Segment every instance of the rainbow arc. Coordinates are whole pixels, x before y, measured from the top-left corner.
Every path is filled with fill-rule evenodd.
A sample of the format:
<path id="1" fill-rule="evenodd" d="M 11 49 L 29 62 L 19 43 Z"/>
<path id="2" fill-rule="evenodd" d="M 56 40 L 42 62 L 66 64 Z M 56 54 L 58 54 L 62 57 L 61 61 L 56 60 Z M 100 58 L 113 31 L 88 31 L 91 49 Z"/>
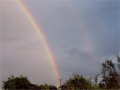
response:
<path id="1" fill-rule="evenodd" d="M 16 1 L 20 7 L 21 9 L 28 19 L 33 27 L 35 28 L 33 29 L 37 31 L 35 32 L 37 32 L 40 39 L 43 44 L 45 50 L 48 58 L 49 59 L 53 70 L 55 75 L 57 87 L 59 85 L 60 73 L 57 71 L 59 71 L 57 65 L 55 57 L 52 52 L 50 48 L 44 33 L 43 32 L 42 27 L 41 29 L 40 25 L 38 25 L 34 18 L 26 6 L 23 2 L 22 0 L 16 0 Z"/>

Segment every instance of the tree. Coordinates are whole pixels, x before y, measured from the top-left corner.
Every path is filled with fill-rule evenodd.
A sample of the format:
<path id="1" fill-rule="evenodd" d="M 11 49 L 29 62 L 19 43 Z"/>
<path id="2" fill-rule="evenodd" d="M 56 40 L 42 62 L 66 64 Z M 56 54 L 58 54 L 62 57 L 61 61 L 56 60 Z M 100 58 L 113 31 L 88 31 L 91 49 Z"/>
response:
<path id="1" fill-rule="evenodd" d="M 57 90 L 57 87 L 52 85 L 49 85 L 49 90 Z"/>
<path id="2" fill-rule="evenodd" d="M 116 89 L 120 88 L 120 57 L 117 57 L 117 62 L 115 63 L 112 62 L 112 60 L 108 60 L 103 63 L 102 66 L 101 72 L 103 80 L 102 78 L 102 80 L 99 84 L 99 85 L 101 88 L 112 89 Z"/>
<path id="3" fill-rule="evenodd" d="M 45 84 L 43 85 L 36 85 L 31 83 L 27 78 L 27 77 L 22 76 L 22 75 L 18 77 L 16 77 L 12 75 L 13 76 L 8 77 L 8 80 L 4 81 L 3 82 L 3 89 L 6 90 L 14 90 L 18 89 L 22 90 L 20 89 L 25 90 L 27 89 L 32 90 L 57 90 L 57 87 L 56 87 L 52 85 Z"/>
<path id="4" fill-rule="evenodd" d="M 118 72 L 120 76 L 120 57 L 118 55 L 117 60 L 117 62 Z"/>
<path id="5" fill-rule="evenodd" d="M 56 87 L 52 85 L 45 84 L 43 85 L 38 86 L 38 89 L 41 90 L 57 90 L 57 87 Z"/>
<path id="6" fill-rule="evenodd" d="M 39 88 L 41 90 L 49 90 L 49 85 L 45 84 L 46 85 L 40 85 Z"/>
<path id="7" fill-rule="evenodd" d="M 77 74 L 73 75 L 70 79 L 69 77 L 69 81 L 68 79 L 60 88 L 63 90 L 74 90 L 87 89 L 93 89 L 92 82 L 88 79 L 87 79 L 81 75 L 75 75 Z"/>
<path id="8" fill-rule="evenodd" d="M 31 83 L 27 78 L 28 77 L 23 77 L 22 75 L 18 77 L 14 77 L 13 75 L 9 77 L 7 81 L 3 81 L 3 89 L 7 90 L 20 89 L 24 90 L 25 89 L 33 89 L 37 86 L 36 85 L 32 84 Z"/>

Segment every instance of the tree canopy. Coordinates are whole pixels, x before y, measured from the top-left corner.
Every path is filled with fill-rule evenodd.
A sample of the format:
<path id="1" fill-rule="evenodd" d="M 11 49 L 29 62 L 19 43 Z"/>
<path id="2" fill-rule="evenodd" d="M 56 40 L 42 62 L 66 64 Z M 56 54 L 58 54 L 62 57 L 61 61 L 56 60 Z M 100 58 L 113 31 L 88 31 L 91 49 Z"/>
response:
<path id="1" fill-rule="evenodd" d="M 101 88 L 112 89 L 116 89 L 120 88 L 120 57 L 117 57 L 117 59 L 114 63 L 112 60 L 107 60 L 103 63 L 102 64 L 101 75 L 102 73 L 102 79 L 100 83 L 99 84 Z"/>
<path id="2" fill-rule="evenodd" d="M 42 85 L 36 85 L 31 83 L 27 78 L 27 77 L 22 76 L 22 75 L 18 77 L 16 77 L 12 75 L 13 76 L 8 77 L 8 80 L 4 81 L 3 82 L 3 89 L 8 90 L 13 90 L 17 89 L 28 90 L 26 89 L 37 90 L 35 89 L 40 90 L 57 90 L 57 88 L 55 86 L 46 84 Z"/>
<path id="3" fill-rule="evenodd" d="M 6 90 L 22 89 L 23 90 L 29 89 L 36 90 L 36 89 L 39 90 L 59 90 L 59 89 L 61 90 L 79 90 L 88 89 L 86 90 L 93 89 L 120 89 L 120 58 L 119 55 L 113 63 L 113 60 L 107 60 L 101 64 L 101 72 L 100 76 L 102 76 L 102 78 L 98 83 L 99 74 L 96 75 L 96 77 L 93 77 L 94 81 L 94 82 L 89 78 L 84 77 L 86 76 L 80 75 L 75 74 L 73 75 L 67 80 L 57 89 L 57 87 L 53 85 L 44 84 L 40 85 L 32 84 L 28 79 L 28 78 L 21 75 L 21 76 L 16 77 L 12 75 L 5 81 L 3 81 L 3 89 Z"/>
<path id="4" fill-rule="evenodd" d="M 67 90 L 65 89 L 70 90 L 74 90 L 87 89 L 93 89 L 94 88 L 92 83 L 91 80 L 86 78 L 81 75 L 74 74 L 71 78 L 70 78 L 61 86 L 62 90 Z"/>

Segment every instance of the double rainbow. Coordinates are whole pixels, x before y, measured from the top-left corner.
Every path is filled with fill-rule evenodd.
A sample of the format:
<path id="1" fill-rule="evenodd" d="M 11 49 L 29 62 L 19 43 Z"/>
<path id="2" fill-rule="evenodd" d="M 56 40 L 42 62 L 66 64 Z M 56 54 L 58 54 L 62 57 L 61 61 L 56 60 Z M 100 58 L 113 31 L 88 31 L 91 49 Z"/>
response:
<path id="1" fill-rule="evenodd" d="M 22 0 L 16 0 L 16 1 L 20 7 L 21 9 L 24 13 L 30 22 L 31 24 L 34 28 L 38 34 L 38 35 L 40 39 L 43 44 L 45 50 L 49 60 L 50 60 L 51 65 L 55 75 L 57 87 L 58 86 L 61 84 L 59 83 L 60 75 L 57 65 L 55 58 L 50 48 L 46 38 L 44 34 L 43 29 L 39 26 L 41 25 L 38 25 L 36 21 L 27 7 Z M 89 37 L 89 36 L 86 30 L 85 29 L 83 24 L 81 23 L 79 15 L 76 14 L 75 10 L 73 10 L 73 12 L 75 15 L 77 19 L 79 25 L 80 25 L 79 27 L 80 31 L 80 35 L 82 38 L 84 42 L 85 47 L 84 45 L 85 49 L 86 47 L 86 51 L 90 52 L 90 54 L 91 56 L 95 54 L 94 51 L 93 44 Z M 68 0 L 69 2 L 70 3 L 71 3 L 70 0 Z M 95 63 L 95 61 L 91 61 L 94 63 Z M 72 8 L 74 7 L 71 5 L 69 5 L 73 7 Z"/>

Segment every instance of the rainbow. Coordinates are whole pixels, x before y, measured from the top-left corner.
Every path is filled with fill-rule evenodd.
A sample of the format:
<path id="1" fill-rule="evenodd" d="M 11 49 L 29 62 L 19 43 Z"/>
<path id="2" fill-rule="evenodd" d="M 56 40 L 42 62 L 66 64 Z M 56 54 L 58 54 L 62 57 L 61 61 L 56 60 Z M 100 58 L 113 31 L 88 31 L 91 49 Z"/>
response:
<path id="1" fill-rule="evenodd" d="M 49 59 L 53 70 L 55 75 L 56 81 L 57 86 L 58 86 L 60 85 L 59 80 L 61 76 L 60 77 L 60 72 L 59 72 L 55 58 L 50 48 L 44 33 L 42 27 L 41 29 L 40 25 L 38 25 L 36 20 L 35 19 L 32 15 L 28 8 L 27 7 L 24 3 L 23 0 L 16 0 L 16 2 L 17 2 L 21 9 L 24 13 L 34 28 L 38 34 L 38 35 L 40 39 L 43 44 L 45 50 L 47 54 L 48 58 Z M 84 46 L 85 52 L 89 52 L 91 57 L 92 56 L 94 57 L 95 54 L 93 46 L 94 46 L 90 38 L 88 33 L 85 28 L 85 27 L 81 21 L 79 14 L 77 14 L 77 10 L 76 12 L 74 5 L 73 7 L 71 0 L 68 0 L 68 1 L 70 4 L 71 9 L 74 9 L 72 10 L 74 15 L 76 16 L 76 20 L 78 23 L 79 24 L 80 36 L 82 39 L 84 43 Z M 94 60 L 91 62 L 96 64 L 95 62 L 97 61 Z"/>
<path id="2" fill-rule="evenodd" d="M 76 12 L 76 7 L 72 4 L 72 0 L 68 0 L 69 5 L 71 9 L 72 10 L 74 15 L 76 18 L 77 24 L 78 22 L 79 27 L 78 27 L 80 31 L 80 37 L 82 38 L 85 50 L 85 52 L 89 52 L 94 53 L 93 43 L 92 42 L 90 37 L 89 36 L 89 32 L 88 34 L 86 27 L 85 29 L 85 25 L 84 25 L 82 20 L 80 14 L 79 15 L 77 10 Z"/>
<path id="3" fill-rule="evenodd" d="M 77 22 L 79 26 L 77 27 L 79 28 L 78 32 L 80 32 L 80 37 L 83 42 L 83 46 L 84 45 L 82 50 L 85 52 L 88 52 L 92 59 L 91 62 L 94 63 L 95 66 L 97 62 L 98 63 L 96 60 L 99 59 L 95 56 L 97 56 L 95 52 L 94 45 L 94 44 L 91 37 L 90 36 L 90 35 L 87 30 L 84 24 L 83 23 L 83 22 L 79 13 L 78 12 L 77 10 L 76 12 L 76 8 L 72 2 L 72 0 L 67 0 L 67 3 L 69 3 L 69 7 L 71 10 L 72 12 L 73 10 L 73 13 L 76 18 L 76 22 Z"/>
<path id="4" fill-rule="evenodd" d="M 53 70 L 55 75 L 56 81 L 57 86 L 59 86 L 60 73 L 59 72 L 55 58 L 50 48 L 44 33 L 43 32 L 41 27 L 39 26 L 30 12 L 27 8 L 25 4 L 24 4 L 22 0 L 16 0 L 16 1 L 20 7 L 21 9 L 24 13 L 34 28 L 38 34 L 38 35 L 40 39 L 43 44 L 45 50 L 47 54 L 48 58 L 49 59 Z"/>

